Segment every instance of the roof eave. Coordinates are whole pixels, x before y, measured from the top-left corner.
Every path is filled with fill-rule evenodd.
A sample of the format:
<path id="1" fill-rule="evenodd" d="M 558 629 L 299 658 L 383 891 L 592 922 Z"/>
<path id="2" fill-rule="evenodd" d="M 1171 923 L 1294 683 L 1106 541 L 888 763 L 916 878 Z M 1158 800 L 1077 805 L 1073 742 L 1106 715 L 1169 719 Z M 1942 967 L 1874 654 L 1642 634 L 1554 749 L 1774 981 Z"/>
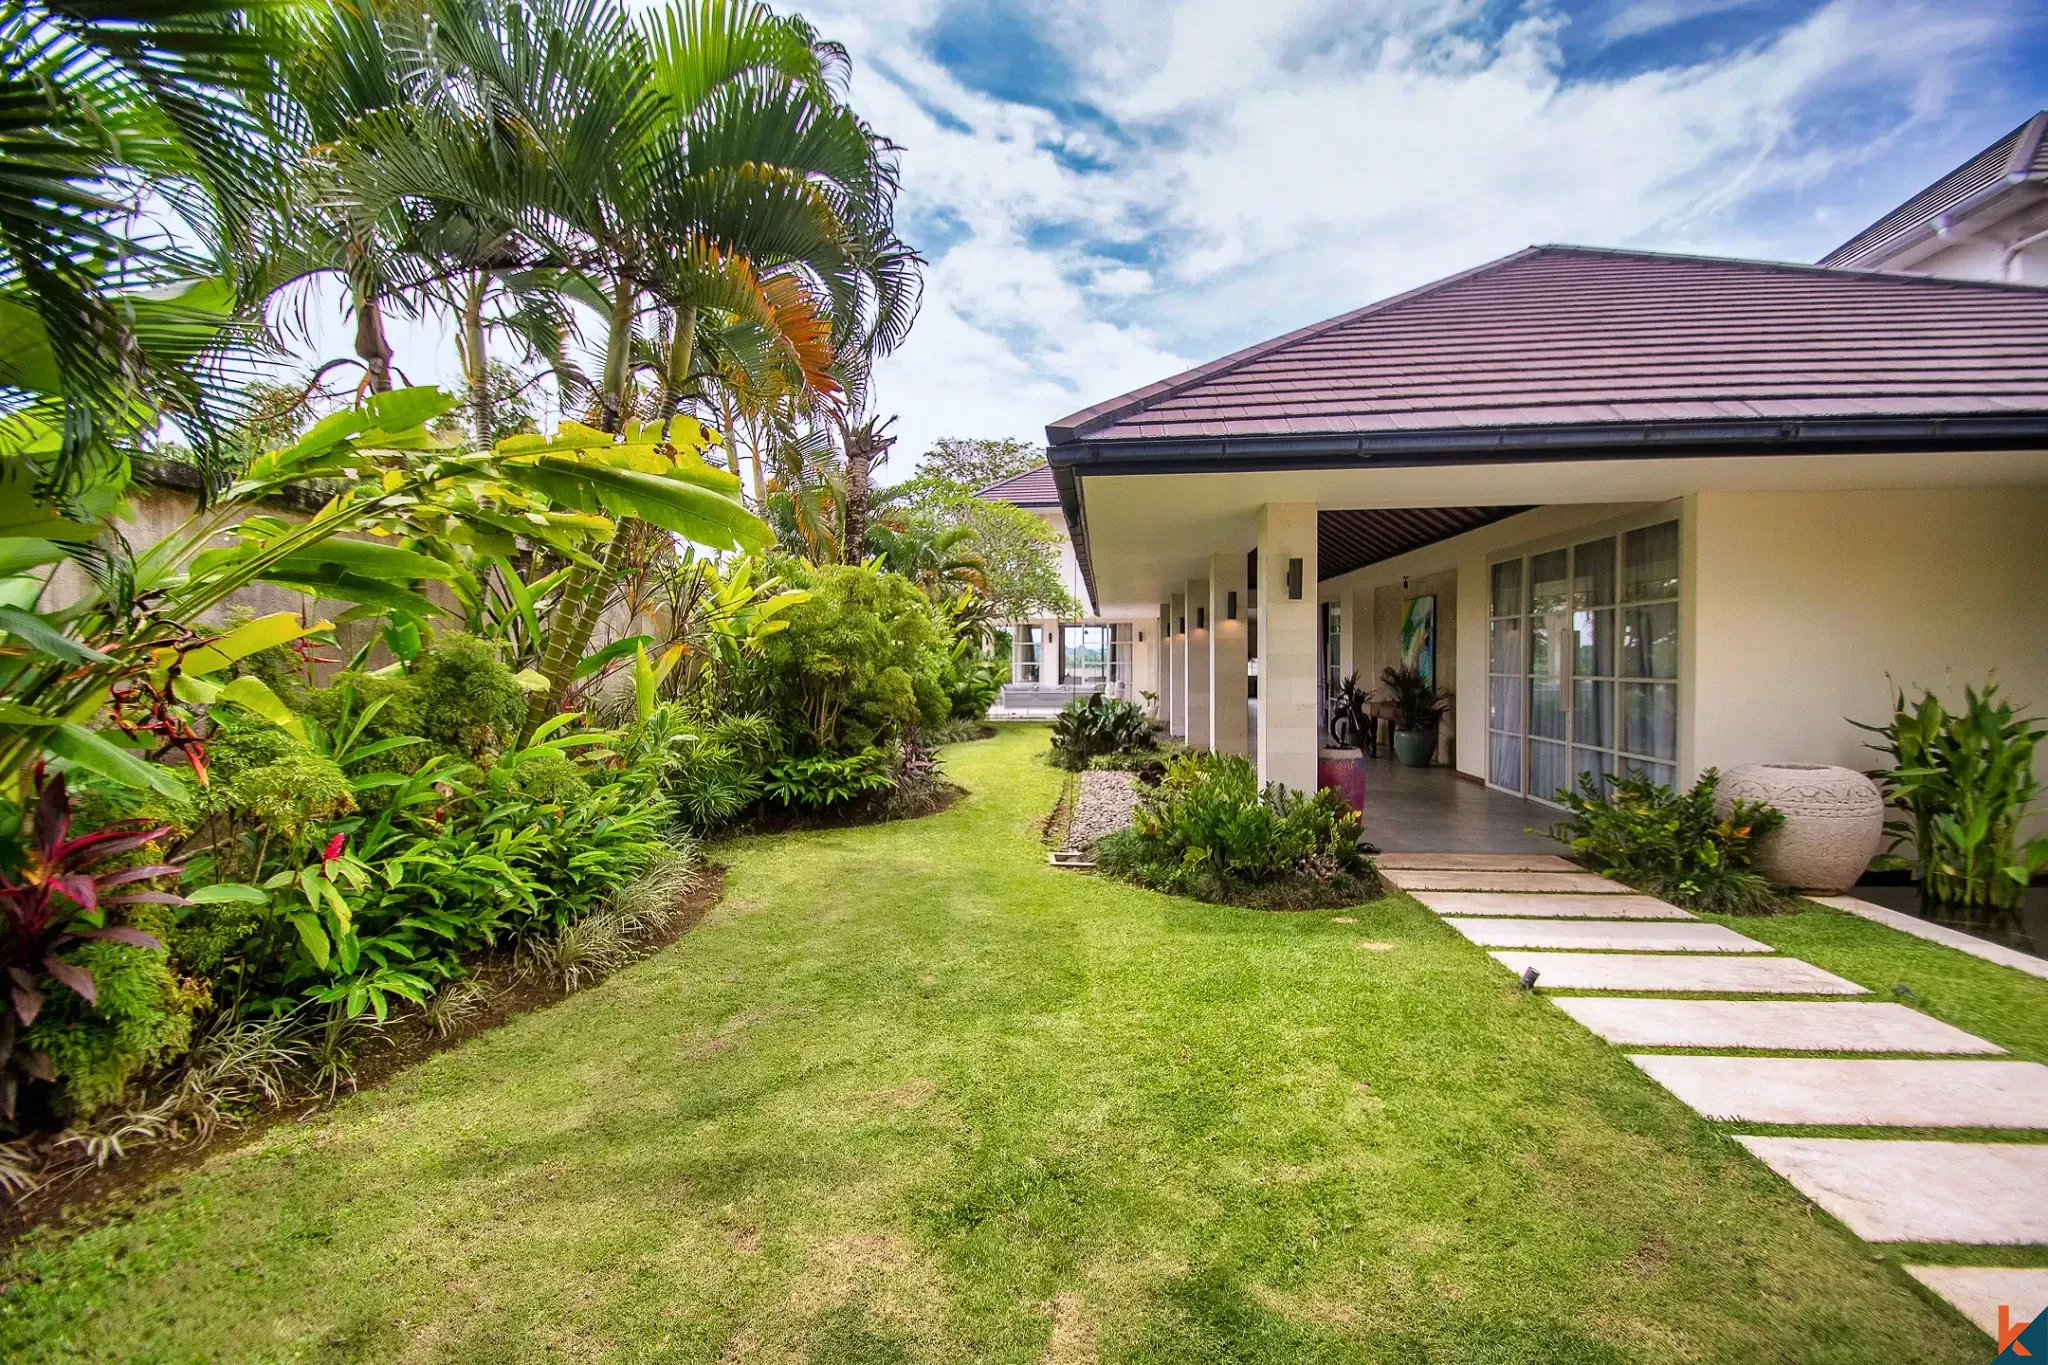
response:
<path id="1" fill-rule="evenodd" d="M 1678 459 L 1720 456 L 1793 456 L 1877 453 L 1900 449 L 1933 452 L 2048 447 L 2048 411 L 1995 416 L 1916 416 L 1540 426 L 1338 435 L 1072 441 L 1047 450 L 1071 540 L 1092 607 L 1100 607 L 1085 518 L 1084 477 L 1204 473 L 1272 472 L 1357 467 L 1383 468 L 1512 464 L 1604 459 Z"/>

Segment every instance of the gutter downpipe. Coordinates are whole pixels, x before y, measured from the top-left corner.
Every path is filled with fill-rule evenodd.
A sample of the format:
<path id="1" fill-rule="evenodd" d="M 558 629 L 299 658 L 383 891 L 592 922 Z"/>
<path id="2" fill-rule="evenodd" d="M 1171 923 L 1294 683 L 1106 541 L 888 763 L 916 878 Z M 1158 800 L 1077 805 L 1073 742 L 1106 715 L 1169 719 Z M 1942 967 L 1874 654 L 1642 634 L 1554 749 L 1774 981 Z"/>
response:
<path id="1" fill-rule="evenodd" d="M 2019 255 L 2030 246 L 2048 239 L 2048 229 L 2043 229 L 2013 242 L 2003 248 L 2001 259 L 2000 278 L 2007 283 L 2013 282 L 2013 270 Z"/>

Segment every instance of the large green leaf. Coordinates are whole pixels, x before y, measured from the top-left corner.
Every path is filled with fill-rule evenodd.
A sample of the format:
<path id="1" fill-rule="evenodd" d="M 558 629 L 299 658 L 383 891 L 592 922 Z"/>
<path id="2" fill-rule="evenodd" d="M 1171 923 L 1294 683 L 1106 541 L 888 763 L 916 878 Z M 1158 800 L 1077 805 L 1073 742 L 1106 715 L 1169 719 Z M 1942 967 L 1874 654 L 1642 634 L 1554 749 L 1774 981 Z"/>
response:
<path id="1" fill-rule="evenodd" d="M 93 663 L 112 663 L 110 657 L 80 642 L 70 638 L 36 614 L 13 606 L 0 605 L 0 629 L 35 649 L 74 664 Z"/>
<path id="2" fill-rule="evenodd" d="M 386 543 L 337 537 L 323 541 L 291 554 L 279 562 L 278 571 L 290 575 L 319 572 L 329 565 L 348 573 L 398 582 L 408 582 L 419 579 L 452 580 L 457 570 L 442 561 L 417 552 Z"/>
<path id="3" fill-rule="evenodd" d="M 400 585 L 349 573 L 333 566 L 322 566 L 303 573 L 274 572 L 263 576 L 262 580 L 335 600 L 362 604 L 424 617 L 445 614 L 444 610 L 422 594 Z"/>
<path id="4" fill-rule="evenodd" d="M 507 477 L 539 492 L 559 504 L 640 519 L 713 549 L 759 550 L 773 541 L 770 528 L 736 499 L 688 482 L 645 473 L 549 455 L 507 466 Z"/>
<path id="5" fill-rule="evenodd" d="M 153 789 L 170 797 L 182 799 L 187 795 L 182 785 L 169 772 L 81 726 L 67 723 L 53 728 L 42 741 L 49 751 L 68 762 L 125 786 L 136 789 Z"/>

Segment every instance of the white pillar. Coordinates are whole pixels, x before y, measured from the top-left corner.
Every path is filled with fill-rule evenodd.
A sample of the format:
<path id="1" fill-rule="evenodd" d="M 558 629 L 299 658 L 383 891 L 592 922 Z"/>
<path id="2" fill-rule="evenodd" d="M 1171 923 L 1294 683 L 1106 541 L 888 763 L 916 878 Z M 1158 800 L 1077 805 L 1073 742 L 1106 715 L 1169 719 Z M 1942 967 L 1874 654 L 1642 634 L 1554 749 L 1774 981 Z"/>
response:
<path id="1" fill-rule="evenodd" d="M 1249 754 L 1249 744 L 1246 682 L 1247 628 L 1251 607 L 1245 584 L 1246 559 L 1242 553 L 1229 552 L 1211 555 L 1208 600 L 1209 642 L 1211 661 L 1209 697 L 1211 748 L 1218 753 Z"/>
<path id="2" fill-rule="evenodd" d="M 1318 731 L 1316 712 L 1317 624 L 1317 506 L 1312 503 L 1274 503 L 1261 506 L 1258 517 L 1260 664 L 1260 699 L 1257 755 L 1261 783 L 1276 781 L 1304 792 L 1314 792 L 1317 777 Z"/>
<path id="3" fill-rule="evenodd" d="M 1169 600 L 1173 634 L 1171 638 L 1171 664 L 1173 679 L 1173 691 L 1170 711 L 1169 734 L 1184 739 L 1188 731 L 1187 699 L 1188 687 L 1185 640 L 1186 622 L 1186 602 L 1184 594 L 1174 593 Z"/>
<path id="4" fill-rule="evenodd" d="M 1190 579 L 1186 585 L 1187 621 L 1186 646 L 1189 689 L 1187 744 L 1198 749 L 1211 748 L 1211 721 L 1210 710 L 1212 689 L 1210 647 L 1212 635 L 1208 601 L 1209 587 L 1206 579 Z"/>
<path id="5" fill-rule="evenodd" d="M 1170 603 L 1160 603 L 1152 644 L 1154 659 L 1154 688 L 1156 695 L 1152 717 L 1163 724 L 1169 723 L 1172 712 L 1172 685 L 1171 652 L 1172 636 L 1170 615 L 1171 609 Z"/>

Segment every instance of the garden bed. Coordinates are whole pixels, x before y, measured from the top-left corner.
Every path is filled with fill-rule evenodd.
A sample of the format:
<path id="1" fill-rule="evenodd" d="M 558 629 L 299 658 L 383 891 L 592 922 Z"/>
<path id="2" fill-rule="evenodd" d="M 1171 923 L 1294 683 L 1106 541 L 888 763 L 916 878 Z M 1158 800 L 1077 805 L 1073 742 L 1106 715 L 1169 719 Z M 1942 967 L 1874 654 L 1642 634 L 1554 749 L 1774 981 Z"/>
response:
<path id="1" fill-rule="evenodd" d="M 189 1141 L 153 1144 L 99 1166 L 83 1161 L 41 1173 L 39 1187 L 11 1202 L 0 1202 L 0 1250 L 10 1246 L 27 1231 L 46 1224 L 88 1222 L 111 1212 L 114 1204 L 167 1178 L 193 1169 L 217 1153 L 249 1144 L 277 1123 L 307 1122 L 354 1093 L 380 1086 L 408 1068 L 532 1012 L 549 1008 L 579 991 L 564 988 L 559 978 L 518 965 L 509 951 L 480 955 L 468 963 L 468 980 L 480 983 L 486 992 L 479 1008 L 437 1033 L 423 1013 L 410 1013 L 378 1030 L 352 1064 L 352 1083 L 335 1093 L 307 1091 L 243 1117 L 238 1126 L 221 1125 L 209 1135 Z M 698 884 L 684 896 L 673 919 L 635 945 L 633 962 L 654 955 L 680 939 L 723 899 L 726 867 L 707 863 Z"/>
<path id="2" fill-rule="evenodd" d="M 969 794 L 966 788 L 943 781 L 930 803 L 915 811 L 891 811 L 889 799 L 892 793 L 879 793 L 824 810 L 765 807 L 747 820 L 736 832 L 749 835 L 760 835 L 845 829 L 922 818 L 948 810 Z"/>

